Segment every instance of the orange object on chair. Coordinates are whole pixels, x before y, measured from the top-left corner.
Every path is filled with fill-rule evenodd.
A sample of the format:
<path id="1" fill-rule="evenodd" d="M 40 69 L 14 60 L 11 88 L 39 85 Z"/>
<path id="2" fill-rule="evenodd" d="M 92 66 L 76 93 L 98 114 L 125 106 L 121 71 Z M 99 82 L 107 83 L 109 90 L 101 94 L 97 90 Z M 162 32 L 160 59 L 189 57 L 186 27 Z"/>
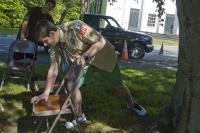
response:
<path id="1" fill-rule="evenodd" d="M 128 55 L 127 42 L 128 41 L 124 40 L 124 45 L 123 50 L 121 55 L 121 59 L 127 60 L 128 59 Z"/>

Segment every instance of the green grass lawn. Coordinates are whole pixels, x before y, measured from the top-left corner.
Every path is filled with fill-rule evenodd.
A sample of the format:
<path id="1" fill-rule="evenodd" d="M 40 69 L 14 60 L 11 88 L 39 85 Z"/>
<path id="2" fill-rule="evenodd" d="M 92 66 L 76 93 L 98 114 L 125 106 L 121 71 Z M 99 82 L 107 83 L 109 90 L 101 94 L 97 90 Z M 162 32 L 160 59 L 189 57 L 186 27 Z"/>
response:
<path id="1" fill-rule="evenodd" d="M 178 46 L 178 42 L 166 40 L 157 39 L 153 38 L 153 44 L 161 45 L 163 42 L 163 45 Z"/>
<path id="2" fill-rule="evenodd" d="M 172 70 L 162 69 L 142 69 L 130 67 L 120 67 L 122 74 L 123 79 L 125 83 L 129 88 L 132 95 L 133 99 L 143 106 L 147 111 L 148 115 L 143 117 L 135 115 L 136 113 L 126 109 L 126 104 L 125 102 L 112 87 L 108 87 L 103 85 L 103 81 L 99 74 L 94 74 L 92 79 L 88 87 L 83 86 L 81 90 L 83 98 L 83 106 L 82 104 L 83 112 L 85 113 L 88 120 L 87 123 L 81 125 L 85 133 L 140 133 L 147 132 L 152 125 L 155 117 L 161 109 L 165 107 L 171 96 L 172 90 L 175 83 L 176 76 L 175 78 L 176 71 Z M 36 127 L 33 123 L 36 118 L 32 114 L 32 104 L 30 103 L 30 99 L 37 94 L 34 90 L 33 83 L 31 85 L 31 91 L 26 91 L 26 81 L 22 80 L 12 79 L 5 81 L 3 88 L 0 92 L 0 100 L 5 110 L 0 112 L 0 132 L 3 133 L 29 133 L 33 132 Z M 70 116 L 66 115 L 62 115 L 54 129 L 53 133 L 78 133 L 78 128 L 67 130 L 62 126 Z M 45 80 L 49 65 L 38 64 L 36 70 L 36 74 L 41 78 L 39 79 Z M 46 132 L 46 126 L 44 122 L 40 128 L 39 132 Z M 0 76 L 2 76 L 3 68 L 3 63 L 0 63 Z M 50 122 L 53 118 L 55 117 L 50 117 Z M 65 73 L 63 71 L 62 75 Z"/>
<path id="3" fill-rule="evenodd" d="M 17 28 L 0 28 L 0 34 L 9 35 L 16 35 L 17 34 L 19 29 Z"/>

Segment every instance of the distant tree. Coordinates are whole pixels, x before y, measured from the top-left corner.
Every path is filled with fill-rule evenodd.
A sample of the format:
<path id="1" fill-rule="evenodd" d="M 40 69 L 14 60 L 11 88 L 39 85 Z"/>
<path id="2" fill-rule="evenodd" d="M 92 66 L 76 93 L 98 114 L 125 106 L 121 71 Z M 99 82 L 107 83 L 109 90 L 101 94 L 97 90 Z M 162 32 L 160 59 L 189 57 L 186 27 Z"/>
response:
<path id="1" fill-rule="evenodd" d="M 45 2 L 45 0 L 1 0 L 0 9 L 0 27 L 11 28 L 18 28 L 23 20 L 25 14 L 31 7 L 36 6 L 43 6 Z M 57 5 L 56 5 L 55 9 L 50 12 L 50 13 L 54 19 L 55 22 L 58 22 L 60 18 L 60 14 L 65 10 L 67 11 L 67 15 L 64 20 L 63 22 L 66 22 L 70 20 L 78 19 L 80 15 L 80 13 L 81 5 L 80 0 L 56 0 Z"/>
<path id="2" fill-rule="evenodd" d="M 81 6 L 80 0 L 62 0 L 62 2 L 65 7 L 67 11 L 67 18 L 66 16 L 67 20 L 68 21 L 78 19 L 79 19 L 80 14 Z"/>
<path id="3" fill-rule="evenodd" d="M 4 0 L 4 1 L 2 0 L 0 6 L 0 27 L 12 27 L 10 28 L 18 27 L 21 22 L 25 12 L 26 12 L 26 8 L 22 5 L 21 0 Z"/>
<path id="4" fill-rule="evenodd" d="M 84 14 L 86 12 L 88 5 L 88 0 L 80 0 L 81 6 L 80 14 Z"/>

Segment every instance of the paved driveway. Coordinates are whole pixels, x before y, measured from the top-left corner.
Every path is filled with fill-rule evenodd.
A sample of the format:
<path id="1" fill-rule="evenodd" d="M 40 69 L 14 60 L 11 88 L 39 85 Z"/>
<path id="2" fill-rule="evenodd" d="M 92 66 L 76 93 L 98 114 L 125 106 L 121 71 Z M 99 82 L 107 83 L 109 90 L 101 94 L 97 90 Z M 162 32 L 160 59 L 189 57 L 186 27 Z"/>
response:
<path id="1" fill-rule="evenodd" d="M 164 51 L 163 55 L 158 55 L 160 49 L 160 45 L 155 45 L 154 51 L 150 53 L 146 53 L 146 54 L 142 60 L 135 60 L 131 59 L 127 60 L 120 60 L 119 58 L 119 65 L 122 66 L 130 66 L 142 68 L 150 68 L 171 69 L 175 69 L 176 71 L 178 64 L 177 65 L 178 55 L 178 47 L 170 46 L 165 46 L 164 44 Z M 0 60 L 1 62 L 5 62 L 7 57 L 7 52 L 9 48 L 9 44 L 16 38 L 12 37 L 4 37 L 0 36 Z M 39 45 L 38 50 L 38 63 L 42 63 L 49 64 L 50 62 L 49 55 L 46 54 L 44 50 L 44 47 L 40 47 Z"/>

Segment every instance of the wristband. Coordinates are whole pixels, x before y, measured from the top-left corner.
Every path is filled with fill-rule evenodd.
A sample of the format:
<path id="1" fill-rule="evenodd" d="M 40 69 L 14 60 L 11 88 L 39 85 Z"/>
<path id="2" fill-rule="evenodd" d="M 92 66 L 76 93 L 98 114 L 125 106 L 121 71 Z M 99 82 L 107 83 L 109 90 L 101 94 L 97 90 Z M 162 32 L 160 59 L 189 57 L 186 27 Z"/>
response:
<path id="1" fill-rule="evenodd" d="M 86 62 L 88 60 L 88 56 L 84 55 L 83 56 Z"/>

